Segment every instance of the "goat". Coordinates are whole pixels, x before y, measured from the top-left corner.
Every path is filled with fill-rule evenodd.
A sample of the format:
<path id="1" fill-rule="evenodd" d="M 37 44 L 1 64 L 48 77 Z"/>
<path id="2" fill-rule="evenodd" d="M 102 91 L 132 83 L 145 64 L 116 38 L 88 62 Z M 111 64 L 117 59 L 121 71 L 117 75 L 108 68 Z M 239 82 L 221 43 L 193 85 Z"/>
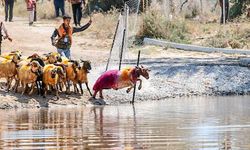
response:
<path id="1" fill-rule="evenodd" d="M 59 53 L 54 53 L 56 52 L 53 53 L 45 54 L 44 62 L 47 64 L 53 64 L 59 62 L 63 61 L 62 60 L 62 59 Z"/>
<path id="2" fill-rule="evenodd" d="M 127 87 L 129 87 L 126 92 L 129 93 L 132 88 L 133 88 L 135 83 L 140 80 L 140 84 L 138 88 L 140 90 L 142 87 L 142 80 L 138 77 L 142 76 L 147 79 L 149 79 L 149 72 L 150 70 L 142 66 L 140 67 L 133 67 L 122 69 L 121 71 L 117 70 L 111 70 L 106 72 L 99 77 L 95 83 L 93 88 L 94 92 L 93 98 L 95 98 L 97 93 L 99 92 L 101 98 L 103 99 L 102 89 L 114 89 L 116 90 L 121 89 Z"/>
<path id="3" fill-rule="evenodd" d="M 33 93 L 34 89 L 37 79 L 41 72 L 42 67 L 41 66 L 38 61 L 33 61 L 29 63 L 29 64 L 21 66 L 20 67 L 18 70 L 18 81 L 16 85 L 15 90 L 17 92 L 19 84 L 21 83 L 22 89 L 22 95 L 24 94 L 28 86 L 28 84 L 32 84 L 31 87 L 31 91 L 30 89 L 29 95 L 31 95 Z"/>
<path id="4" fill-rule="evenodd" d="M 2 58 L 2 61 L 0 63 L 0 78 L 6 78 L 7 82 L 6 84 L 7 86 L 7 92 L 9 92 L 10 87 L 13 79 L 14 79 L 17 74 L 17 69 L 18 65 L 17 65 L 20 60 L 20 56 L 16 54 L 13 54 L 12 58 L 11 59 L 11 60 L 6 59 Z"/>
<path id="5" fill-rule="evenodd" d="M 11 60 L 14 55 L 18 55 L 21 59 L 22 53 L 21 51 L 10 51 L 12 52 L 2 54 L 1 57 L 7 59 L 7 60 Z"/>
<path id="6" fill-rule="evenodd" d="M 58 90 L 57 86 L 59 82 L 60 77 L 61 79 L 65 79 L 66 77 L 66 76 L 65 72 L 64 72 L 62 67 L 53 65 L 54 64 L 49 64 L 51 65 L 46 65 L 43 70 L 43 75 L 44 91 L 44 98 L 46 98 L 48 89 L 48 86 L 52 86 L 56 91 L 56 93 L 57 101 L 59 98 Z"/>
<path id="7" fill-rule="evenodd" d="M 65 71 L 66 69 L 66 84 L 67 82 L 66 89 L 66 93 L 70 93 L 70 81 L 72 81 L 72 82 L 76 80 L 77 78 L 77 70 L 80 70 L 81 67 L 78 61 L 70 60 L 67 62 L 63 61 L 65 62 L 63 62 L 65 66 L 66 65 Z"/>
<path id="8" fill-rule="evenodd" d="M 77 87 L 77 83 L 79 85 L 81 92 L 81 94 L 83 94 L 83 90 L 82 85 L 84 82 L 86 86 L 88 91 L 89 91 L 89 92 L 92 97 L 92 94 L 89 88 L 88 84 L 88 80 L 87 75 L 92 68 L 91 69 L 91 65 L 90 61 L 85 61 L 81 60 L 81 64 L 82 63 L 84 64 L 79 68 L 77 69 L 76 78 L 72 79 L 72 80 L 74 87 L 75 92 L 77 92 L 78 94 L 79 91 Z"/>

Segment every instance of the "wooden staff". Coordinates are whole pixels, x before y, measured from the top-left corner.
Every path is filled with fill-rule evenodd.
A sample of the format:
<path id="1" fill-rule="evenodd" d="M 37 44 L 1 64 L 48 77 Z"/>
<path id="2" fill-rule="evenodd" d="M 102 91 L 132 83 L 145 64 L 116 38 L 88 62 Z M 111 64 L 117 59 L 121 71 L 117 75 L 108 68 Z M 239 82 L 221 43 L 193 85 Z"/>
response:
<path id="1" fill-rule="evenodd" d="M 122 61 L 123 53 L 125 41 L 125 37 L 126 29 L 124 29 L 123 34 L 122 45 L 120 55 L 119 67 L 119 71 L 121 69 L 121 65 Z"/>
<path id="2" fill-rule="evenodd" d="M 134 85 L 133 97 L 132 98 L 132 102 L 130 103 L 134 104 L 134 102 L 136 91 L 136 81 Z M 137 63 L 137 68 L 139 65 L 140 59 L 140 55 L 141 51 L 139 50 L 138 54 Z"/>

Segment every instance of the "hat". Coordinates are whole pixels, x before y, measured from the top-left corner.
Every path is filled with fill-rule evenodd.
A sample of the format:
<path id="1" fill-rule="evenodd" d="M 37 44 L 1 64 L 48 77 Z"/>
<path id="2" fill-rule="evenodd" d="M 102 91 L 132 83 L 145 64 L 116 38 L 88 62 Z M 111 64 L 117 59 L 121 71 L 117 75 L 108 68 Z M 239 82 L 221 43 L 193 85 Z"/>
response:
<path id="1" fill-rule="evenodd" d="M 67 19 L 71 19 L 72 18 L 68 15 L 64 15 L 63 18 L 63 20 Z"/>

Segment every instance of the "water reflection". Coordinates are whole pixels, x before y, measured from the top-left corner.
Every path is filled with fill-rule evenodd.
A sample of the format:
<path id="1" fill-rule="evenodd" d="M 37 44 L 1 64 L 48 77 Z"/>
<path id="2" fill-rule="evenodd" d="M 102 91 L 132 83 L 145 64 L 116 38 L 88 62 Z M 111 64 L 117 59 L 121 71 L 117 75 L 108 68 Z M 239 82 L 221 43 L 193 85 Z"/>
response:
<path id="1" fill-rule="evenodd" d="M 199 98 L 177 99 L 155 102 L 149 102 L 131 105 L 96 107 L 68 108 L 57 108 L 30 110 L 1 111 L 0 124 L 0 145 L 1 149 L 60 149 L 58 148 L 72 149 L 76 148 L 83 149 L 175 149 L 250 149 L 249 139 L 250 141 L 250 104 L 249 97 L 210 97 L 208 98 Z"/>

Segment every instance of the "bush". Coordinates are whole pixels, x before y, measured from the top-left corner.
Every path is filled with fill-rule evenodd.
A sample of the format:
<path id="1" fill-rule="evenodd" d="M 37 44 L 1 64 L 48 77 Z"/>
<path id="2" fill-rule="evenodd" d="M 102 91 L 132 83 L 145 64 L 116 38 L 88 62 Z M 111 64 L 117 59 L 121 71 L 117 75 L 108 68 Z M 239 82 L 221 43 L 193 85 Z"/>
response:
<path id="1" fill-rule="evenodd" d="M 187 33 L 188 32 L 186 24 L 182 21 L 179 20 L 169 21 L 160 11 L 156 10 L 150 10 L 143 15 L 143 21 L 141 29 L 138 36 L 141 38 L 148 37 L 165 39 L 171 41 L 171 42 L 186 43 L 190 43 Z"/>

